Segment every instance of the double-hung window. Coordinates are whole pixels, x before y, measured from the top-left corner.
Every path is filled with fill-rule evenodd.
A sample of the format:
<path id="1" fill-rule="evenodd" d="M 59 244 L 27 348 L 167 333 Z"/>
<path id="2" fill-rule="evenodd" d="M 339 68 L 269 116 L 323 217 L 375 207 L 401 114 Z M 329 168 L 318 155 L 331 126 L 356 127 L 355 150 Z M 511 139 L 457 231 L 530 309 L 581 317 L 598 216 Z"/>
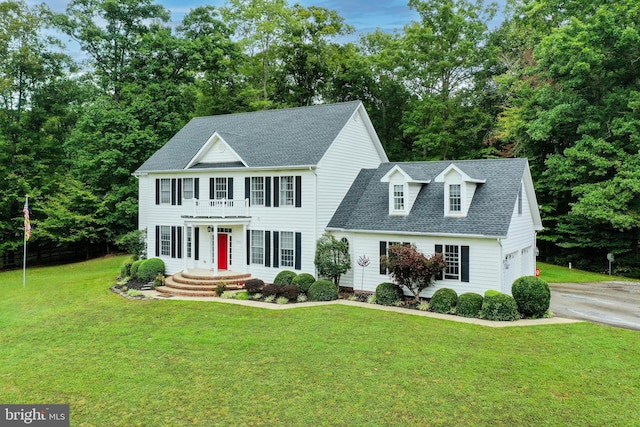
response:
<path id="1" fill-rule="evenodd" d="M 182 183 L 183 188 L 182 191 L 182 195 L 183 199 L 193 199 L 194 197 L 194 179 L 192 178 L 183 178 Z"/>
<path id="2" fill-rule="evenodd" d="M 445 269 L 444 278 L 447 279 L 459 280 L 460 276 L 460 259 L 459 246 L 455 245 L 445 245 L 444 250 L 444 255 L 447 265 Z"/>
<path id="3" fill-rule="evenodd" d="M 264 230 L 251 230 L 250 238 L 251 244 L 251 264 L 264 264 L 264 250 L 265 246 L 264 241 Z"/>
<path id="4" fill-rule="evenodd" d="M 404 211 L 405 207 L 404 185 L 399 185 L 395 184 L 393 187 L 393 207 L 395 211 Z"/>
<path id="5" fill-rule="evenodd" d="M 457 213 L 461 212 L 462 203 L 461 202 L 461 184 L 449 184 L 449 212 L 453 213 Z"/>
<path id="6" fill-rule="evenodd" d="M 227 199 L 228 191 L 228 183 L 226 177 L 216 177 L 215 180 L 214 195 L 214 199 L 218 200 Z"/>
<path id="7" fill-rule="evenodd" d="M 163 204 L 170 204 L 171 202 L 171 180 L 168 178 L 164 178 L 160 179 L 160 203 Z"/>
<path id="8" fill-rule="evenodd" d="M 160 226 L 160 254 L 164 256 L 171 256 L 171 226 Z"/>
<path id="9" fill-rule="evenodd" d="M 295 201 L 294 180 L 294 176 L 281 176 L 280 179 L 280 206 L 294 206 Z"/>
<path id="10" fill-rule="evenodd" d="M 294 232 L 280 232 L 280 265 L 283 267 L 294 267 L 295 254 L 294 237 Z"/>
<path id="11" fill-rule="evenodd" d="M 261 205 L 265 205 L 265 196 L 264 177 L 251 177 L 250 202 L 251 206 Z"/>

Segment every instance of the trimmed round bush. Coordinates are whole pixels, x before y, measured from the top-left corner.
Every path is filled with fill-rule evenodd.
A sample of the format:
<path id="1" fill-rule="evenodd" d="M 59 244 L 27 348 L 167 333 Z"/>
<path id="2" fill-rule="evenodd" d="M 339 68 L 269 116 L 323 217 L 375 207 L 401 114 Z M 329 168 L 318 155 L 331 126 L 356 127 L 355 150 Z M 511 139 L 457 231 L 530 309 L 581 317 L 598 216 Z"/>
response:
<path id="1" fill-rule="evenodd" d="M 437 313 L 449 313 L 456 306 L 458 298 L 457 293 L 453 289 L 447 288 L 443 288 L 436 290 L 429 302 L 430 310 Z"/>
<path id="2" fill-rule="evenodd" d="M 329 301 L 338 299 L 338 289 L 335 284 L 331 281 L 322 279 L 315 282 L 309 287 L 308 296 L 309 300 L 314 301 Z"/>
<path id="3" fill-rule="evenodd" d="M 138 272 L 140 265 L 145 261 L 143 260 L 137 260 L 132 263 L 130 270 L 130 277 L 136 279 L 138 279 Z"/>
<path id="4" fill-rule="evenodd" d="M 295 301 L 298 297 L 300 293 L 300 292 L 299 288 L 295 285 L 293 284 L 289 284 L 291 285 L 286 285 L 282 287 L 280 291 L 280 295 L 286 298 L 290 301 Z"/>
<path id="5" fill-rule="evenodd" d="M 314 276 L 308 273 L 300 273 L 292 280 L 292 284 L 296 285 L 299 288 L 300 292 L 307 293 L 309 288 L 316 280 Z"/>
<path id="6" fill-rule="evenodd" d="M 519 313 L 526 317 L 540 318 L 546 313 L 550 305 L 550 289 L 546 281 L 534 276 L 524 276 L 515 280 L 512 286 L 512 293 L 517 305 Z"/>
<path id="7" fill-rule="evenodd" d="M 131 275 L 131 269 L 133 262 L 133 260 L 127 260 L 121 266 L 121 268 L 120 273 L 121 277 L 130 277 Z"/>
<path id="8" fill-rule="evenodd" d="M 289 270 L 284 270 L 279 272 L 275 278 L 273 283 L 279 286 L 283 286 L 291 284 L 293 279 L 298 275 L 294 272 Z"/>
<path id="9" fill-rule="evenodd" d="M 471 292 L 467 292 L 460 295 L 457 302 L 456 309 L 456 315 L 470 318 L 477 317 L 482 307 L 483 300 L 482 296 L 476 293 Z"/>
<path id="10" fill-rule="evenodd" d="M 262 293 L 264 297 L 274 296 L 278 296 L 280 294 L 281 288 L 281 287 L 275 284 L 266 284 L 262 289 Z"/>
<path id="11" fill-rule="evenodd" d="M 138 279 L 142 281 L 148 282 L 154 280 L 159 273 L 164 275 L 165 271 L 165 265 L 163 260 L 159 258 L 151 258 L 143 261 L 140 265 L 137 272 Z"/>
<path id="12" fill-rule="evenodd" d="M 520 317 L 515 299 L 511 296 L 503 293 L 498 293 L 494 291 L 488 295 L 486 292 L 479 316 L 484 319 L 498 321 L 511 321 L 519 319 Z"/>
<path id="13" fill-rule="evenodd" d="M 264 286 L 264 282 L 260 279 L 257 279 L 253 278 L 255 279 L 250 279 L 245 282 L 244 286 L 248 294 L 253 295 L 259 293 L 261 293 Z"/>
<path id="14" fill-rule="evenodd" d="M 379 284 L 376 288 L 375 295 L 376 299 L 376 303 L 382 305 L 392 305 L 398 301 L 402 300 L 403 294 L 402 289 L 397 285 L 393 283 L 389 282 L 384 282 Z"/>

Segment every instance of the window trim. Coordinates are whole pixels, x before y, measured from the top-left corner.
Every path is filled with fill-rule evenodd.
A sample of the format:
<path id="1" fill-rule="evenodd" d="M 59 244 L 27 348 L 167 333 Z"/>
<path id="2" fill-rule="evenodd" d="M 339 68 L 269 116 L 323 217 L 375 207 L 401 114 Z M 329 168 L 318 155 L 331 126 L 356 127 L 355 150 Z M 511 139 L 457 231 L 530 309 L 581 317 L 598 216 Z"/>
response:
<path id="1" fill-rule="evenodd" d="M 171 186 L 171 178 L 160 178 L 159 190 L 160 192 L 160 199 L 159 197 L 160 204 L 171 204 L 171 193 L 172 195 Z"/>
<path id="2" fill-rule="evenodd" d="M 295 248 L 296 247 L 295 240 L 295 232 L 291 231 L 279 231 L 279 251 L 280 267 L 285 267 L 294 268 L 295 266 L 296 253 Z M 285 243 L 290 243 L 289 247 L 285 247 Z"/>
<path id="3" fill-rule="evenodd" d="M 263 230 L 250 230 L 250 256 L 249 258 L 250 264 L 264 265 L 265 261 L 265 234 Z M 260 260 L 256 257 L 259 256 Z M 257 242 L 260 245 L 256 245 Z"/>
<path id="4" fill-rule="evenodd" d="M 183 178 L 182 181 L 182 199 L 188 200 L 191 199 L 195 198 L 195 195 L 194 178 Z M 188 187 L 187 183 L 190 183 L 190 189 L 186 188 Z"/>
<path id="5" fill-rule="evenodd" d="M 161 225 L 159 229 L 159 234 L 158 238 L 159 240 L 160 256 L 171 256 L 171 226 Z"/>
<path id="6" fill-rule="evenodd" d="M 250 206 L 265 206 L 265 177 L 259 176 L 261 177 L 250 177 L 250 189 L 249 193 L 250 197 Z M 262 188 L 256 188 L 260 186 Z"/>
<path id="7" fill-rule="evenodd" d="M 295 179 L 293 175 L 286 176 L 279 176 L 279 206 L 288 206 L 295 207 Z"/>
<path id="8" fill-rule="evenodd" d="M 449 190 L 448 199 L 449 203 L 448 205 L 449 213 L 456 215 L 462 213 L 462 184 L 449 184 Z M 454 189 L 457 191 L 452 191 Z"/>

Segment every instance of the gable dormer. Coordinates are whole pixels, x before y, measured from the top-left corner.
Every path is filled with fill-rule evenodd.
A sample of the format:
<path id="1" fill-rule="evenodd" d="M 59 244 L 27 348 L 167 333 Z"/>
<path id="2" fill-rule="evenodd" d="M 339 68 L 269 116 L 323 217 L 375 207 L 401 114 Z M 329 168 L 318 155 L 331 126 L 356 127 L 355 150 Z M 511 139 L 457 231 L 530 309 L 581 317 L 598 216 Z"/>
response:
<path id="1" fill-rule="evenodd" d="M 240 156 L 233 150 L 220 133 L 217 132 L 212 135 L 186 166 L 185 170 L 199 164 L 227 164 L 236 162 L 240 162 L 246 165 Z"/>
<path id="2" fill-rule="evenodd" d="M 389 215 L 408 215 L 411 210 L 420 190 L 422 186 L 429 183 L 429 180 L 417 180 L 413 178 L 404 170 L 398 165 L 396 165 L 383 176 L 379 181 L 388 183 L 388 202 Z"/>
<path id="3" fill-rule="evenodd" d="M 477 186 L 486 182 L 486 179 L 482 179 L 476 176 L 476 173 L 469 171 L 469 173 L 452 163 L 447 167 L 436 177 L 434 181 L 444 184 L 444 204 L 443 209 L 445 217 L 466 217 L 472 202 Z"/>

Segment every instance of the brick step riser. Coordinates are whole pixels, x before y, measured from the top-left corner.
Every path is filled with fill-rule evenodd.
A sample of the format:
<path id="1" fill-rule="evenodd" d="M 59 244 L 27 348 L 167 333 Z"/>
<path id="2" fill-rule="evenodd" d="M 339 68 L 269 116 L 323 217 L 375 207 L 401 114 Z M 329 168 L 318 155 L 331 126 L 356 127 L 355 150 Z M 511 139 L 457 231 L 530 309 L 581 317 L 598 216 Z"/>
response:
<path id="1" fill-rule="evenodd" d="M 169 278 L 165 280 L 165 287 L 181 290 L 202 291 L 207 291 L 214 292 L 217 288 L 219 284 L 186 284 L 174 281 Z M 244 285 L 241 283 L 228 283 L 223 285 L 229 290 L 243 289 Z"/>
<path id="2" fill-rule="evenodd" d="M 240 280 L 245 281 L 251 278 L 251 274 L 249 273 L 245 274 L 241 274 L 229 276 L 222 275 L 216 276 L 204 276 L 206 277 L 191 274 L 183 272 L 177 274 L 185 279 L 196 280 L 214 280 L 218 281 L 233 280 Z"/>
<path id="3" fill-rule="evenodd" d="M 166 295 L 184 296 L 201 297 L 215 297 L 218 295 L 214 292 L 210 292 L 204 291 L 200 292 L 194 291 L 182 291 L 177 289 L 169 288 L 164 286 L 162 287 L 157 287 L 156 290 L 160 293 Z"/>
<path id="4" fill-rule="evenodd" d="M 215 286 L 219 284 L 226 285 L 242 285 L 247 280 L 243 279 L 221 280 L 216 279 L 214 280 L 209 279 L 209 280 L 202 279 L 198 280 L 191 279 L 187 279 L 180 276 L 175 275 L 171 277 L 173 283 L 188 285 L 197 286 Z"/>

